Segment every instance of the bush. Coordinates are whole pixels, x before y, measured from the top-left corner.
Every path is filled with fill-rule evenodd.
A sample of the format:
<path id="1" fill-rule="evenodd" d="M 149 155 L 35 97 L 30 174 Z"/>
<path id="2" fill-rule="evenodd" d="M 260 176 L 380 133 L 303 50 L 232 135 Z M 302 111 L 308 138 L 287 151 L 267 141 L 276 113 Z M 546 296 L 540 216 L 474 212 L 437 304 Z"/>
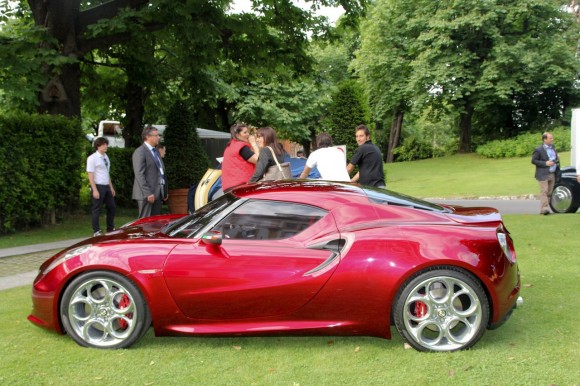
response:
<path id="1" fill-rule="evenodd" d="M 0 234 L 55 222 L 65 214 L 79 208 L 79 193 L 81 184 L 82 146 L 83 137 L 80 122 L 60 116 L 46 115 L 10 114 L 0 116 L 0 135 L 3 140 L 3 145 L 0 149 L 0 177 L 3 182 L 0 186 Z"/>
<path id="2" fill-rule="evenodd" d="M 346 145 L 347 149 L 347 161 L 351 159 L 358 146 L 356 140 L 355 133 L 355 129 L 358 125 L 367 123 L 368 117 L 368 109 L 364 101 L 364 98 L 360 89 L 354 81 L 345 81 L 339 87 L 337 92 L 332 97 L 333 101 L 329 109 L 328 125 L 331 126 L 326 129 L 333 139 L 335 145 Z"/>
<path id="3" fill-rule="evenodd" d="M 497 140 L 491 141 L 483 145 L 478 146 L 476 150 L 477 154 L 487 158 L 505 158 L 531 156 L 535 147 L 542 143 L 541 133 L 524 133 L 510 139 L 502 140 Z M 559 127 L 551 130 L 554 136 L 556 149 L 559 151 L 569 151 L 571 148 L 570 133 L 570 129 L 565 127 Z"/>
<path id="4" fill-rule="evenodd" d="M 191 109 L 183 102 L 180 101 L 172 106 L 167 118 L 167 125 L 164 135 L 164 143 L 167 147 L 167 154 L 164 163 L 170 189 L 188 188 L 198 182 L 203 176 L 209 166 L 209 161 L 204 147 L 197 133 L 195 120 Z"/>
<path id="5" fill-rule="evenodd" d="M 421 141 L 417 136 L 413 135 L 404 139 L 402 145 L 394 149 L 393 153 L 395 162 L 400 162 L 409 161 L 432 158 L 434 154 L 433 148 L 431 144 Z"/>

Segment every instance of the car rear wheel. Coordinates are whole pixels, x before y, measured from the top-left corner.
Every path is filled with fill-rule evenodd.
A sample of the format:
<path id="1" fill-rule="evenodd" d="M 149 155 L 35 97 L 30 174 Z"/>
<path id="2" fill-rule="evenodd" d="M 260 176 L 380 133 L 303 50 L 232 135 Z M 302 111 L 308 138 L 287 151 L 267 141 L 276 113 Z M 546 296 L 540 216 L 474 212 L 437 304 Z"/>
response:
<path id="1" fill-rule="evenodd" d="M 102 271 L 83 274 L 72 281 L 65 290 L 60 307 L 60 313 L 63 326 L 65 330 L 79 345 L 87 347 L 116 349 L 130 346 L 145 334 L 151 324 L 151 317 L 146 303 L 138 288 L 128 279 L 116 273 Z"/>
<path id="2" fill-rule="evenodd" d="M 437 269 L 420 273 L 407 281 L 402 287 L 395 300 L 393 312 L 393 316 L 396 327 L 400 334 L 411 346 L 420 351 L 454 351 L 467 349 L 474 345 L 483 335 L 489 319 L 489 303 L 482 287 L 471 275 L 450 267 L 446 269 Z"/>
<path id="3" fill-rule="evenodd" d="M 556 185 L 551 196 L 549 204 L 553 212 L 558 213 L 575 213 L 579 207 L 573 205 L 573 197 L 572 192 L 568 186 L 560 184 L 556 184 Z"/>

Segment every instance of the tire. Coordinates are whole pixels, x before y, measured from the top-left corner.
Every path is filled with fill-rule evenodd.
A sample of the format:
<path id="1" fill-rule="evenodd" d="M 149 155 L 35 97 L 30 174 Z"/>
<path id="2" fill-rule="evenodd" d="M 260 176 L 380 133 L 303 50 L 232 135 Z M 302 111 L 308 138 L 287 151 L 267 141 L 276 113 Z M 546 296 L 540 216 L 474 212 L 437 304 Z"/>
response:
<path id="1" fill-rule="evenodd" d="M 554 213 L 575 213 L 579 207 L 573 205 L 573 196 L 572 192 L 568 186 L 563 184 L 556 184 L 556 185 L 550 198 L 549 204 L 551 208 Z"/>
<path id="2" fill-rule="evenodd" d="M 138 288 L 129 280 L 123 276 L 116 273 L 104 271 L 97 271 L 84 274 L 73 280 L 65 289 L 60 306 L 61 321 L 67 334 L 81 346 L 105 349 L 116 349 L 129 347 L 146 333 L 151 324 L 151 316 L 144 298 Z"/>
<path id="3" fill-rule="evenodd" d="M 489 320 L 489 303 L 481 284 L 470 275 L 458 269 L 449 267 L 424 271 L 412 277 L 402 286 L 397 295 L 394 303 L 393 314 L 394 322 L 399 333 L 408 343 L 418 351 L 435 352 L 449 352 L 467 349 L 471 347 L 482 337 Z"/>

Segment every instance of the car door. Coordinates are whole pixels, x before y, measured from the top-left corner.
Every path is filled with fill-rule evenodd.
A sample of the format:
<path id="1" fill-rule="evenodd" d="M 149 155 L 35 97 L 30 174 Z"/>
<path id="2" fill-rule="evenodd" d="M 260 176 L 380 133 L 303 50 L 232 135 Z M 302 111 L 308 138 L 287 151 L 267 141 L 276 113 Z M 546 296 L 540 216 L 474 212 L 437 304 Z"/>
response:
<path id="1" fill-rule="evenodd" d="M 210 232 L 221 232 L 222 245 L 212 245 L 199 241 L 194 244 L 183 244 L 174 249 L 168 258 L 164 271 L 168 288 L 182 312 L 190 317 L 205 319 L 237 319 L 263 317 L 286 314 L 298 309 L 312 299 L 321 289 L 335 270 L 340 260 L 340 248 L 343 244 L 332 214 L 313 206 L 278 201 L 250 200 L 238 207 L 213 227 Z"/>

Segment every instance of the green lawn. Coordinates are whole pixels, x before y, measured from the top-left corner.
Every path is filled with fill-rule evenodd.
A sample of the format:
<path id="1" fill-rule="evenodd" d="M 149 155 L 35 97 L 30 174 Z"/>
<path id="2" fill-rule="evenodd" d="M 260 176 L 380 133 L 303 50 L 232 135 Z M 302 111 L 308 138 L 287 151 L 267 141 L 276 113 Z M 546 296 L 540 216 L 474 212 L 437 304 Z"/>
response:
<path id="1" fill-rule="evenodd" d="M 534 177 L 535 168 L 530 161 L 531 157 L 503 159 L 491 159 L 483 158 L 475 154 L 464 154 L 453 156 L 419 161 L 387 164 L 386 168 L 387 176 L 387 188 L 402 193 L 422 198 L 432 197 L 443 198 L 456 198 L 460 197 L 475 198 L 485 196 L 508 196 L 535 195 L 539 194 L 538 184 Z M 570 152 L 560 153 L 561 164 L 567 167 L 570 163 Z"/>
<path id="2" fill-rule="evenodd" d="M 91 215 L 88 213 L 75 213 L 77 214 L 67 216 L 64 220 L 57 224 L 27 231 L 18 232 L 14 234 L 0 236 L 0 248 L 7 248 L 64 240 L 91 237 L 93 233 L 91 225 Z M 118 208 L 115 219 L 115 225 L 119 227 L 128 222 L 136 219 L 138 214 L 137 209 L 126 209 Z M 105 227 L 105 214 L 103 213 L 100 220 L 101 227 Z"/>
<path id="3" fill-rule="evenodd" d="M 486 332 L 481 340 L 472 350 L 454 353 L 428 354 L 405 348 L 397 334 L 391 341 L 367 337 L 346 337 L 196 338 L 190 337 L 168 338 L 154 338 L 151 331 L 131 349 L 104 351 L 82 348 L 66 336 L 60 336 L 32 325 L 25 319 L 30 310 L 30 288 L 26 286 L 0 292 L 0 315 L 0 385 L 54 385 L 65 384 L 86 385 L 183 385 L 188 384 L 221 385 L 475 385 L 572 385 L 580 383 L 580 330 L 576 324 L 580 315 L 577 294 L 580 269 L 578 227 L 578 215 L 539 216 L 535 215 L 505 215 L 505 222 L 515 241 L 522 277 L 524 306 L 516 310 L 509 321 L 497 330 Z"/>

